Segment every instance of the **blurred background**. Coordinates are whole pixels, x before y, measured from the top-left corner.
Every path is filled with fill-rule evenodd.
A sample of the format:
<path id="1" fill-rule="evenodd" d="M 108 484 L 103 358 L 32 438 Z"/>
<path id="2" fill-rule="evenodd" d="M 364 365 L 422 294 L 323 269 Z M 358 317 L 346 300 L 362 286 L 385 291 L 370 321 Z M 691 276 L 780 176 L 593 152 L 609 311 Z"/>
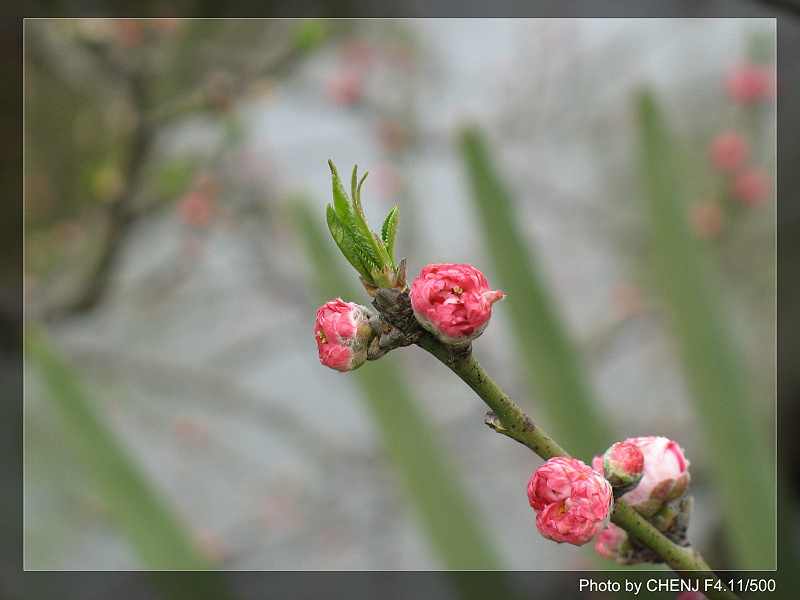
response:
<path id="1" fill-rule="evenodd" d="M 776 404 L 776 96 L 776 28 L 772 19 L 634 20 L 200 20 L 167 15 L 159 19 L 40 19 L 25 21 L 25 304 L 28 333 L 25 368 L 24 567 L 33 570 L 112 570 L 211 567 L 224 570 L 614 569 L 591 549 L 553 544 L 539 536 L 524 488 L 542 459 L 483 425 L 485 406 L 462 382 L 416 347 L 399 350 L 346 376 L 320 366 L 313 338 L 314 310 L 333 295 L 364 304 L 370 301 L 325 229 L 324 210 L 331 197 L 328 158 L 346 175 L 355 163 L 370 174 L 363 187 L 364 209 L 374 229 L 396 202 L 401 207 L 397 255 L 407 257 L 411 276 L 431 262 L 471 262 L 509 297 L 495 307 L 493 324 L 474 345 L 476 357 L 509 394 L 572 454 L 587 461 L 618 439 L 661 434 L 679 441 L 691 463 L 694 510 L 689 536 L 714 568 L 770 569 L 775 567 L 774 505 L 761 520 L 748 517 L 740 474 L 759 469 L 774 487 Z"/>

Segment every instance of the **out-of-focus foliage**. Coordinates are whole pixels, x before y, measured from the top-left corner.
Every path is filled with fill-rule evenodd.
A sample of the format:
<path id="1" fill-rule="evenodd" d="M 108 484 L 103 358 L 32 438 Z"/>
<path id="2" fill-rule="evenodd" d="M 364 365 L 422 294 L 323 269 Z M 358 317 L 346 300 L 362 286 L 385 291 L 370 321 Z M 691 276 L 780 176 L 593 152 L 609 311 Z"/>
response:
<path id="1" fill-rule="evenodd" d="M 203 225 L 204 215 L 220 194 L 219 184 L 198 173 L 218 172 L 224 151 L 198 146 L 177 156 L 164 156 L 171 126 L 190 118 L 222 129 L 223 144 L 230 148 L 244 134 L 236 103 L 275 92 L 277 79 L 310 51 L 320 48 L 340 26 L 333 22 L 278 20 L 219 21 L 199 19 L 115 19 L 87 18 L 27 22 L 26 89 L 26 268 L 29 311 L 45 315 L 92 308 L 104 291 L 112 262 L 130 227 L 150 213 L 184 201 L 183 217 L 191 225 Z M 196 176 L 202 177 L 193 189 L 192 182 Z"/>
<path id="2" fill-rule="evenodd" d="M 768 22 L 392 21 L 88 19 L 26 22 L 26 315 L 44 323 L 54 345 L 70 360 L 127 456 L 188 524 L 192 541 L 205 559 L 233 569 L 422 569 L 459 563 L 461 552 L 436 524 L 441 505 L 423 506 L 425 474 L 412 478 L 426 443 L 409 423 L 382 423 L 403 413 L 396 405 L 380 413 L 379 384 L 325 371 L 314 356 L 313 317 L 320 288 L 348 296 L 330 267 L 310 256 L 287 200 L 299 188 L 314 199 L 320 229 L 331 197 L 327 160 L 371 172 L 363 187 L 364 212 L 374 225 L 397 203 L 401 204 L 394 258 L 409 260 L 409 281 L 430 262 L 470 262 L 508 294 L 474 351 L 494 378 L 547 430 L 558 427 L 531 366 L 558 343 L 561 372 L 581 382 L 585 410 L 620 437 L 654 434 L 677 438 L 692 462 L 695 524 L 689 535 L 714 566 L 739 566 L 726 550 L 730 524 L 720 512 L 714 461 L 668 327 L 672 313 L 652 252 L 634 94 L 648 78 L 675 131 L 680 176 L 688 191 L 675 215 L 706 256 L 730 306 L 724 324 L 744 350 L 757 413 L 769 438 L 774 405 L 774 101 L 741 102 L 729 89 L 728 72 L 746 63 L 772 70 L 774 30 Z M 499 563 L 517 569 L 605 566 L 590 551 L 554 545 L 539 537 L 523 490 L 539 459 L 483 425 L 484 405 L 452 376 L 412 347 L 380 359 L 405 376 L 397 386 L 439 440 L 463 503 L 463 519 L 494 535 Z M 39 379 L 32 368 L 27 379 L 27 562 L 32 568 L 137 568 L 142 561 L 120 537 L 103 499 L 61 445 L 65 434 L 51 400 L 64 391 Z M 457 134 L 468 121 L 484 136 L 486 157 L 503 184 L 506 237 L 491 220 L 493 189 L 474 205 Z M 509 339 L 525 344 L 538 311 L 521 318 L 530 286 L 503 283 L 525 254 L 561 328 L 526 355 Z M 734 171 L 719 171 L 710 156 L 711 141 L 730 130 L 745 136 L 750 154 Z M 575 443 L 583 455 L 605 451 L 588 434 Z M 414 462 L 397 455 L 401 447 L 416 449 Z M 754 168 L 762 175 L 738 180 Z"/>

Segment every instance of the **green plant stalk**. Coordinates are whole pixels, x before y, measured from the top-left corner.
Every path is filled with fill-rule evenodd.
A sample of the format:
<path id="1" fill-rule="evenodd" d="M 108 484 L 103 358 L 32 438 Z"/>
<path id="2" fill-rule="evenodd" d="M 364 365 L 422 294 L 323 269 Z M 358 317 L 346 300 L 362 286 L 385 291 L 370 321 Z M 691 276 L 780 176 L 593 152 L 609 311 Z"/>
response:
<path id="1" fill-rule="evenodd" d="M 214 564 L 202 558 L 194 547 L 185 527 L 168 508 L 164 500 L 148 483 L 119 445 L 114 436 L 97 414 L 88 395 L 83 389 L 74 371 L 58 355 L 51 343 L 45 330 L 40 326 L 27 327 L 26 352 L 41 374 L 72 443 L 69 449 L 74 451 L 94 482 L 97 492 L 109 510 L 115 523 L 133 546 L 146 568 L 153 570 L 207 570 L 216 568 Z M 232 597 L 218 573 L 198 573 L 182 586 L 173 585 L 168 575 L 151 574 L 167 597 L 177 600 L 192 598 L 214 598 L 227 599 Z"/>
<path id="2" fill-rule="evenodd" d="M 574 455 L 586 460 L 609 446 L 614 440 L 596 406 L 583 375 L 583 369 L 545 282 L 532 248 L 519 228 L 519 220 L 514 213 L 512 200 L 491 162 L 485 140 L 476 128 L 466 128 L 461 135 L 461 144 L 473 195 L 487 239 L 487 247 L 511 313 L 519 354 L 523 359 L 530 386 L 559 438 L 569 440 L 570 448 Z"/>
<path id="3" fill-rule="evenodd" d="M 384 359 L 367 364 L 351 374 L 360 386 L 383 448 L 405 487 L 408 498 L 419 516 L 429 540 L 440 558 L 443 567 L 449 570 L 473 569 L 478 570 L 502 569 L 502 564 L 491 538 L 471 501 L 469 492 L 456 474 L 458 470 L 451 463 L 434 430 L 420 409 L 404 377 L 392 361 Z M 336 296 L 356 298 L 365 293 L 363 288 L 352 285 L 334 258 L 339 256 L 328 237 L 316 223 L 306 202 L 297 199 L 295 217 L 305 241 L 318 277 L 316 282 L 320 299 L 329 300 Z"/>
<path id="4" fill-rule="evenodd" d="M 417 345 L 430 353 L 449 368 L 477 393 L 497 417 L 497 421 L 487 422 L 496 431 L 525 445 L 546 460 L 554 456 L 570 456 L 516 404 L 485 371 L 471 352 L 465 355 L 452 352 L 448 346 L 426 333 L 417 341 Z M 687 579 L 693 580 L 699 576 L 717 581 L 718 579 L 699 553 L 692 547 L 682 547 L 672 542 L 622 499 L 616 501 L 611 520 L 660 555 L 668 565 Z M 725 588 L 724 590 L 709 590 L 705 592 L 710 599 L 730 600 L 738 597 Z"/>
<path id="5" fill-rule="evenodd" d="M 687 204 L 669 130 L 652 94 L 643 91 L 638 98 L 638 111 L 642 134 L 644 188 L 651 219 L 651 232 L 656 271 L 668 305 L 688 381 L 708 444 L 712 465 L 723 505 L 721 509 L 738 568 L 755 569 L 775 569 L 776 526 L 775 467 L 753 401 L 746 368 L 726 322 L 724 296 L 713 286 L 713 271 L 707 257 L 689 231 L 686 216 Z M 760 490 L 758 506 L 754 506 L 750 492 L 755 487 Z"/>

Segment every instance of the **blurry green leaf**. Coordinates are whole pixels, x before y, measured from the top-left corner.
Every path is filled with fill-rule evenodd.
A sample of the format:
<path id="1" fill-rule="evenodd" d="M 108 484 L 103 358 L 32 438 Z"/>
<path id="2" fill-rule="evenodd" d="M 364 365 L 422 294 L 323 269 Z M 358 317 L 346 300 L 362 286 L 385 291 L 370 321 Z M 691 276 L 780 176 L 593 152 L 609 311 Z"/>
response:
<path id="1" fill-rule="evenodd" d="M 107 160 L 95 161 L 85 168 L 84 173 L 84 178 L 87 190 L 93 198 L 102 202 L 110 202 L 117 198 L 122 192 L 126 184 L 124 175 L 117 165 Z"/>
<path id="2" fill-rule="evenodd" d="M 723 505 L 720 509 L 739 569 L 775 569 L 775 531 L 776 499 L 772 492 L 775 484 L 775 462 L 763 432 L 770 424 L 758 418 L 745 365 L 730 329 L 730 316 L 726 309 L 724 296 L 714 285 L 713 270 L 706 255 L 690 232 L 685 215 L 687 200 L 682 186 L 683 178 L 677 167 L 676 151 L 666 123 L 651 92 L 646 90 L 639 95 L 637 105 L 642 136 L 643 175 L 651 222 L 651 232 L 657 278 L 670 308 L 674 331 L 706 441 Z M 754 506 L 753 489 L 768 491 L 758 494 L 758 505 Z"/>
<path id="3" fill-rule="evenodd" d="M 461 133 L 461 144 L 473 197 L 483 224 L 492 261 L 499 276 L 499 286 L 506 295 L 517 343 L 534 397 L 545 410 L 555 438 L 572 456 L 588 462 L 597 454 L 603 452 L 614 440 L 588 389 L 585 373 L 570 340 L 553 296 L 545 281 L 533 249 L 520 228 L 520 220 L 514 211 L 513 200 L 497 174 L 482 136 L 476 128 L 467 128 Z"/>
<path id="4" fill-rule="evenodd" d="M 162 197 L 171 199 L 176 198 L 188 188 L 190 180 L 197 170 L 198 167 L 195 161 L 184 158 L 175 158 L 164 162 L 160 165 L 155 177 L 157 186 L 157 191 Z"/>
<path id="5" fill-rule="evenodd" d="M 299 19 L 296 23 L 293 33 L 293 41 L 296 49 L 302 52 L 308 52 L 317 48 L 330 37 L 330 25 L 326 20 L 318 19 Z"/>
<path id="6" fill-rule="evenodd" d="M 96 490 L 116 524 L 137 552 L 147 569 L 201 570 L 213 568 L 213 564 L 201 558 L 192 544 L 187 529 L 171 512 L 165 499 L 158 494 L 125 454 L 112 432 L 96 413 L 93 402 L 84 390 L 74 372 L 55 352 L 44 329 L 36 328 L 30 331 L 26 339 L 26 350 L 32 362 L 38 369 L 50 393 L 50 397 L 58 410 L 73 450 L 93 480 Z M 231 598 L 218 576 L 204 577 L 200 588 L 190 585 L 169 587 L 169 597 L 176 599 L 197 598 Z"/>

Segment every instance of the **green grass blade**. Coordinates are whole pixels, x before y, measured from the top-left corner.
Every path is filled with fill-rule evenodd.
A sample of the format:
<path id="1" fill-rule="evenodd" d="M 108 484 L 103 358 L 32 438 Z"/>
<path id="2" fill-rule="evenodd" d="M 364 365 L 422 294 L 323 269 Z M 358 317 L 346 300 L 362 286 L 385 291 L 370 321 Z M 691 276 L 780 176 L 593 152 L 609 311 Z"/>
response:
<path id="1" fill-rule="evenodd" d="M 602 453 L 614 440 L 592 399 L 583 371 L 532 248 L 519 227 L 512 200 L 491 163 L 485 141 L 477 129 L 469 128 L 463 131 L 460 140 L 474 200 L 483 226 L 492 262 L 499 277 L 498 285 L 508 297 L 504 302 L 510 311 L 521 357 L 536 399 L 545 411 L 554 436 L 570 454 L 584 461 L 590 461 L 594 455 Z"/>
<path id="2" fill-rule="evenodd" d="M 418 514 L 431 544 L 440 557 L 441 567 L 452 570 L 467 569 L 501 569 L 502 565 L 489 533 L 483 525 L 471 500 L 469 491 L 456 474 L 457 470 L 448 458 L 444 448 L 416 402 L 405 379 L 390 355 L 371 362 L 346 376 L 355 378 L 363 391 L 364 400 L 374 423 L 386 454 L 404 486 L 408 497 Z M 296 219 L 318 274 L 328 274 L 317 279 L 320 303 L 338 296 L 351 301 L 365 297 L 365 292 L 342 274 L 340 255 L 317 224 L 306 202 L 296 201 Z"/>
<path id="3" fill-rule="evenodd" d="M 723 504 L 720 508 L 731 542 L 737 569 L 769 569 L 775 567 L 775 470 L 773 454 L 761 430 L 769 427 L 756 413 L 746 368 L 731 332 L 722 294 L 713 284 L 714 278 L 710 262 L 690 233 L 685 215 L 687 204 L 668 127 L 651 92 L 642 92 L 638 98 L 638 114 L 641 127 L 644 189 L 651 221 L 651 234 L 657 277 L 671 313 L 675 337 L 679 345 L 685 371 L 711 455 L 715 478 Z"/>
<path id="4" fill-rule="evenodd" d="M 192 545 L 188 531 L 170 510 L 166 502 L 148 482 L 124 452 L 112 433 L 96 413 L 92 400 L 84 389 L 72 368 L 56 353 L 44 328 L 38 327 L 29 331 L 26 341 L 26 348 L 30 363 L 40 373 L 72 443 L 70 447 L 92 478 L 96 491 L 107 507 L 114 521 L 138 554 L 145 568 L 156 570 L 195 570 L 214 569 L 215 565 L 203 559 Z M 219 576 L 211 572 L 200 577 L 187 578 L 184 586 L 166 585 L 166 579 L 156 577 L 163 585 L 162 589 L 168 597 L 177 600 L 192 598 L 231 598 Z"/>

